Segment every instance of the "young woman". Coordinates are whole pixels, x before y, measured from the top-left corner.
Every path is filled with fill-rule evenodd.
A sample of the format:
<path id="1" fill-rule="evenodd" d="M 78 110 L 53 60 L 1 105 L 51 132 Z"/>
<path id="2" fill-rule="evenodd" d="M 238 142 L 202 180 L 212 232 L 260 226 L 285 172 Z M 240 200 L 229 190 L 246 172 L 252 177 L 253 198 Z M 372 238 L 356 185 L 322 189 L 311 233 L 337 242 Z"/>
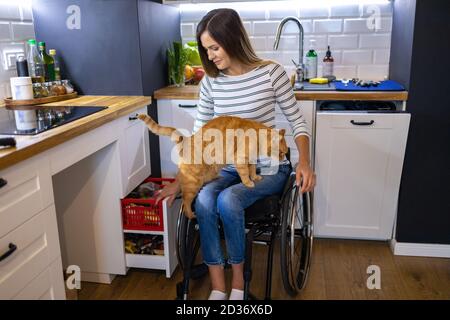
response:
<path id="1" fill-rule="evenodd" d="M 288 77 L 283 67 L 278 63 L 263 60 L 256 56 L 238 13 L 231 9 L 217 9 L 209 12 L 199 23 L 197 29 L 197 38 L 201 60 L 206 73 L 200 84 L 200 96 L 194 132 L 214 117 L 225 115 L 233 115 L 258 121 L 270 127 L 275 127 L 275 107 L 277 103 L 291 125 L 300 157 L 296 170 L 297 185 L 303 179 L 301 192 L 311 191 L 315 185 L 315 175 L 311 168 L 309 158 L 309 131 L 302 112 L 297 103 Z M 227 166 L 221 172 L 219 178 L 205 185 L 200 191 L 195 202 L 195 212 L 200 228 L 201 249 L 204 261 L 208 266 L 211 280 L 212 289 L 209 299 L 221 300 L 227 298 L 224 271 L 225 258 L 222 252 L 218 227 L 219 219 L 222 221 L 229 262 L 233 271 L 230 299 L 238 300 L 243 298 L 243 265 L 245 254 L 245 233 L 244 210 L 259 199 L 281 192 L 290 171 L 288 160 L 281 162 L 275 173 L 262 176 L 262 180 L 255 183 L 255 188 L 248 188 L 242 184 L 234 166 Z M 162 190 L 158 196 L 158 200 L 167 197 L 170 205 L 180 189 L 176 181 Z M 267 165 L 263 160 L 257 165 L 262 174 Z"/>

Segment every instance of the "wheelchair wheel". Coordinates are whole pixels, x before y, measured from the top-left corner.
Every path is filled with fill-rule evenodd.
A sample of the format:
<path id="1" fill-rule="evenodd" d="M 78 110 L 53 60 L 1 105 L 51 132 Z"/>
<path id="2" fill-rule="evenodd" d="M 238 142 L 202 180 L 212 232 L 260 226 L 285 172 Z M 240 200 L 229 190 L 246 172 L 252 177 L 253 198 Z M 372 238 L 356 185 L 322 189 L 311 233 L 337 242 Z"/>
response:
<path id="1" fill-rule="evenodd" d="M 177 253 L 178 263 L 184 271 L 188 266 L 192 268 L 198 254 L 200 246 L 200 240 L 198 228 L 198 225 L 195 219 L 188 219 L 184 214 L 183 210 L 181 205 L 179 213 L 177 225 L 177 237 L 176 241 L 177 245 Z"/>
<path id="2" fill-rule="evenodd" d="M 280 251 L 282 280 L 286 291 L 290 296 L 296 296 L 305 286 L 309 269 L 311 257 L 313 239 L 311 203 L 310 194 L 308 193 L 301 194 L 300 190 L 295 185 L 295 178 L 290 188 L 285 195 L 281 205 L 281 228 Z"/>

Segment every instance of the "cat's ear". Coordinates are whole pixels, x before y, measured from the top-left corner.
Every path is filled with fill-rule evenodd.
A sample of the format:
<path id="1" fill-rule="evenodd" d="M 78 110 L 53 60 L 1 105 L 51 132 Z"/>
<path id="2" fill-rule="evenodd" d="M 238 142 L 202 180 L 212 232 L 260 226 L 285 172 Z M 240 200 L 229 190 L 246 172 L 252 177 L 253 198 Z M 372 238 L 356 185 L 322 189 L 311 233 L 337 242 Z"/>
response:
<path id="1" fill-rule="evenodd" d="M 285 133 L 285 129 L 280 129 L 282 130 L 279 130 L 280 135 L 284 137 Z"/>

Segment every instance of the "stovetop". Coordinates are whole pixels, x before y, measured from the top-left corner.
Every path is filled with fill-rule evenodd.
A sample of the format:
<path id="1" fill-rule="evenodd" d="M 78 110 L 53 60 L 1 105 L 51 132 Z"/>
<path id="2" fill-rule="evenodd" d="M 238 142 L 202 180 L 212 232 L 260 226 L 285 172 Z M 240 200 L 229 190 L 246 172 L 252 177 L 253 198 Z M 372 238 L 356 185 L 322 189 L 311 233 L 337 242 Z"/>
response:
<path id="1" fill-rule="evenodd" d="M 100 111 L 105 109 L 108 107 L 100 106 L 60 106 L 58 107 L 41 109 L 31 112 L 35 112 L 35 116 L 32 114 L 30 118 L 30 110 L 24 118 L 30 119 L 24 124 L 19 121 L 16 121 L 16 117 L 24 117 L 25 113 L 22 111 L 16 111 L 8 110 L 4 108 L 0 108 L 0 135 L 35 135 L 43 132 L 63 125 Z M 19 122 L 20 130 L 18 127 L 17 122 Z"/>

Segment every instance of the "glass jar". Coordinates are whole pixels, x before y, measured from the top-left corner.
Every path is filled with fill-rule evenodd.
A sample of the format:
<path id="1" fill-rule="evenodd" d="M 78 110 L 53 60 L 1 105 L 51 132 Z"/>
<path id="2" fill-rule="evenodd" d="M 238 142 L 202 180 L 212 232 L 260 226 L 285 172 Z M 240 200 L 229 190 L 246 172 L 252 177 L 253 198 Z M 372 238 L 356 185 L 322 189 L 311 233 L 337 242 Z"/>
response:
<path id="1" fill-rule="evenodd" d="M 74 92 L 74 88 L 71 83 L 70 80 L 61 80 L 62 85 L 66 88 L 67 95 L 68 94 L 69 94 Z"/>
<path id="2" fill-rule="evenodd" d="M 36 98 L 41 98 L 43 97 L 42 92 L 42 87 L 40 83 L 34 83 L 32 84 L 33 90 L 33 96 L 36 100 Z"/>
<path id="3" fill-rule="evenodd" d="M 41 85 L 47 90 L 48 94 L 48 96 L 53 96 L 57 95 L 52 91 L 52 86 L 53 86 L 51 82 L 45 82 Z"/>

